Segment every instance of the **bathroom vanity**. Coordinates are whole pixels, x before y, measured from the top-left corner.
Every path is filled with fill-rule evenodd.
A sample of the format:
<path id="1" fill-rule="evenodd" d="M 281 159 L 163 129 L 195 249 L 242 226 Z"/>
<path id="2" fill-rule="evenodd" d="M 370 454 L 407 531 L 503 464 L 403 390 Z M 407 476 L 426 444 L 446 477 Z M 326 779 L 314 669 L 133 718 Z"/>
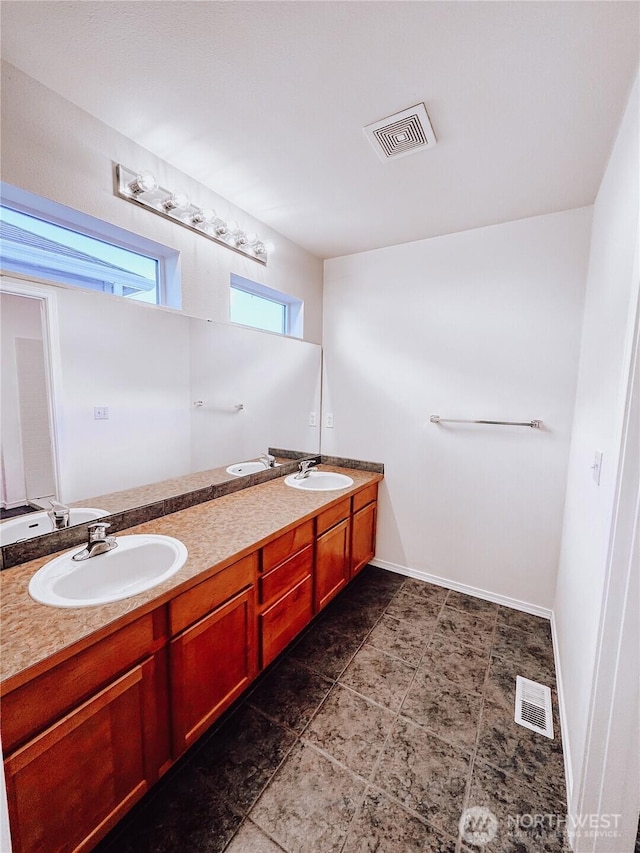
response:
<path id="1" fill-rule="evenodd" d="M 124 533 L 160 533 L 179 538 L 190 552 L 184 567 L 165 584 L 129 599 L 97 607 L 61 609 L 39 605 L 27 596 L 29 579 L 48 557 L 2 572 L 2 736 L 12 838 L 15 852 L 89 851 L 305 627 L 345 587 L 374 555 L 378 482 L 382 475 L 349 469 L 354 485 L 338 491 L 313 492 L 290 489 L 281 478 L 142 524 Z"/>

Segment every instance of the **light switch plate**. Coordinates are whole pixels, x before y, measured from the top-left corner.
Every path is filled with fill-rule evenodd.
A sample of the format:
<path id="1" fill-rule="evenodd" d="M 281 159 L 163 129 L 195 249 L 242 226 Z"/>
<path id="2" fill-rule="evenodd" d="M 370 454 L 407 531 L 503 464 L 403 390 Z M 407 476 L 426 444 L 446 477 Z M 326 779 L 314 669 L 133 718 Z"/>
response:
<path id="1" fill-rule="evenodd" d="M 105 419 L 109 419 L 109 411 L 108 407 L 94 407 L 94 420 Z"/>
<path id="2" fill-rule="evenodd" d="M 601 469 L 602 469 L 603 453 L 599 451 L 595 451 L 594 456 L 594 461 L 591 467 L 592 473 L 592 478 L 596 485 L 600 485 Z"/>

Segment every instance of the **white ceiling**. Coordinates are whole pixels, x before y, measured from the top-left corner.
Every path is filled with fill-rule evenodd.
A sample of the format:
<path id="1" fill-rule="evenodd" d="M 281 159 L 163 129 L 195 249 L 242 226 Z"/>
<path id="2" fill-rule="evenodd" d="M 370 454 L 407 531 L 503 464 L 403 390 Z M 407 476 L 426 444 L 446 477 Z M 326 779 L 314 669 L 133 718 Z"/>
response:
<path id="1" fill-rule="evenodd" d="M 639 2 L 467 2 L 395 1 L 223 2 L 144 2 L 4 2 L 1 7 L 3 58 L 320 257 L 331 257 L 593 203 L 639 61 Z M 422 101 L 426 104 L 439 143 L 432 150 L 381 163 L 362 132 L 363 126 Z"/>

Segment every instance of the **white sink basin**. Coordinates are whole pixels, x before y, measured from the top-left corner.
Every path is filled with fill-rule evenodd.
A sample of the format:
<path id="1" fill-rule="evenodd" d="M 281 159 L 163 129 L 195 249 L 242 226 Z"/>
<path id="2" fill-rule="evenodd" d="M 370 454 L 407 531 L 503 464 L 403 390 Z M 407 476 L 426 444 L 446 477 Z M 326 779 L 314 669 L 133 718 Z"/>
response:
<path id="1" fill-rule="evenodd" d="M 245 462 L 237 463 L 226 468 L 226 472 L 234 476 L 243 476 L 267 470 L 267 466 L 263 462 L 257 461 L 249 461 Z M 275 463 L 274 467 L 278 467 L 280 463 Z"/>
<path id="2" fill-rule="evenodd" d="M 160 535 L 137 535 L 117 536 L 118 547 L 83 561 L 72 561 L 73 555 L 81 551 L 83 547 L 77 547 L 48 562 L 33 575 L 29 584 L 29 593 L 33 599 L 43 604 L 59 607 L 81 607 L 97 605 L 124 599 L 155 587 L 173 576 L 184 564 L 187 558 L 187 550 L 183 543 L 174 538 Z"/>
<path id="3" fill-rule="evenodd" d="M 342 489 L 353 485 L 353 479 L 345 475 L 335 472 L 330 472 L 311 470 L 305 478 L 297 479 L 295 474 L 289 476 L 285 478 L 285 484 L 294 488 L 313 491 L 326 491 Z"/>
<path id="4" fill-rule="evenodd" d="M 8 545 L 18 541 L 32 538 L 47 533 L 53 532 L 54 527 L 46 511 L 39 511 L 15 517 L 0 523 L 0 546 Z M 70 526 L 94 520 L 110 514 L 106 511 L 96 508 L 74 507 L 70 509 Z"/>

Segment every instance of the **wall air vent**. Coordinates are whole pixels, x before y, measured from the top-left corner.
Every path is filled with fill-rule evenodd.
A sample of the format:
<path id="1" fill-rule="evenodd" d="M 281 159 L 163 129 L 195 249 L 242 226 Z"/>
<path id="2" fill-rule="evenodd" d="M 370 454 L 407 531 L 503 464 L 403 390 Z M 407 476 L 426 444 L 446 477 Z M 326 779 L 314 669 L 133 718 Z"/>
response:
<path id="1" fill-rule="evenodd" d="M 382 161 L 406 156 L 434 146 L 437 141 L 424 104 L 420 103 L 367 126 L 362 129 Z"/>
<path id="2" fill-rule="evenodd" d="M 551 695 L 550 688 L 517 675 L 516 680 L 515 722 L 529 729 L 552 739 L 554 738 L 553 727 Z"/>

